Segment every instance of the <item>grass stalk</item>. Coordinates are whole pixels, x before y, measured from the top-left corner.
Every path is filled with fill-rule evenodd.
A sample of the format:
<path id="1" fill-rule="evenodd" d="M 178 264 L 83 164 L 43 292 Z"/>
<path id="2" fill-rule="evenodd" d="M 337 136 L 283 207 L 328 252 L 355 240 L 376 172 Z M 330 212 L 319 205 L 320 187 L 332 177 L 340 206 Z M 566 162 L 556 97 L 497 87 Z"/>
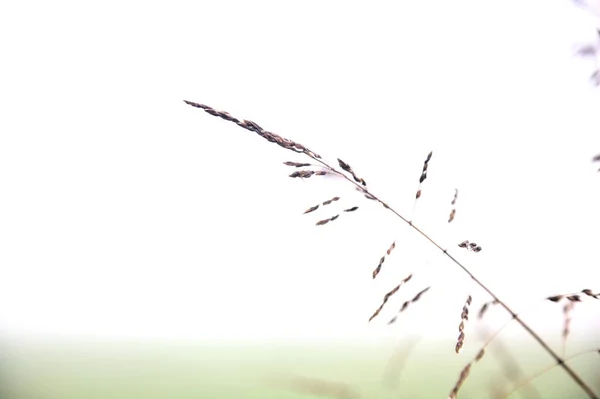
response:
<path id="1" fill-rule="evenodd" d="M 248 120 L 241 120 L 232 116 L 226 112 L 216 110 L 204 104 L 183 100 L 186 104 L 201 109 L 210 114 L 234 123 L 241 127 L 254 132 L 271 142 L 291 151 L 304 154 L 323 166 L 327 171 L 342 177 L 352 184 L 368 198 L 379 203 L 444 254 L 449 260 L 470 277 L 472 281 L 486 292 L 493 300 L 497 304 L 506 310 L 511 316 L 553 359 L 586 394 L 590 399 L 600 399 L 600 398 L 566 362 L 564 358 L 551 348 L 545 340 L 537 333 L 485 284 L 435 240 L 389 205 L 367 189 L 365 179 L 358 178 L 348 164 L 338 159 L 340 167 L 352 176 L 351 178 L 322 159 L 319 155 L 300 144 L 265 130 L 255 123 Z M 451 399 L 456 397 L 458 390 L 468 375 L 471 363 L 462 371 L 458 382 L 450 395 Z M 483 350 L 477 356 L 475 361 L 480 360 L 483 355 Z M 426 177 L 426 167 L 422 175 Z M 424 180 L 423 176 L 420 183 Z"/>

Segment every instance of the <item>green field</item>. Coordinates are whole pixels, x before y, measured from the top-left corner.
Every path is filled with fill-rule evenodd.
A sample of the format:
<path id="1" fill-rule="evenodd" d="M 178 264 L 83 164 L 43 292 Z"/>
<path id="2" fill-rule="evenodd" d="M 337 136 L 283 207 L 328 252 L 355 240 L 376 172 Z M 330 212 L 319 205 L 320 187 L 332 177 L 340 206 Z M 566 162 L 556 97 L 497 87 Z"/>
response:
<path id="1" fill-rule="evenodd" d="M 451 343 L 420 341 L 408 356 L 398 355 L 407 362 L 401 374 L 398 361 L 389 363 L 395 347 L 389 344 L 328 343 L 226 342 L 194 342 L 90 340 L 2 338 L 0 346 L 1 372 L 0 399 L 81 399 L 236 398 L 288 398 L 335 397 L 333 391 L 318 391 L 326 383 L 344 383 L 356 389 L 344 397 L 380 398 L 446 398 L 462 367 L 475 352 L 466 349 L 459 355 L 454 354 Z M 475 366 L 459 397 L 466 398 L 491 397 L 494 387 L 508 387 L 506 375 L 512 367 L 502 367 L 499 358 L 490 351 L 481 363 Z M 544 398 L 571 398 L 585 397 L 559 368 L 536 380 L 535 386 Z M 511 343 L 511 354 L 528 374 L 552 363 L 538 348 Z M 585 356 L 573 364 L 594 389 L 600 389 L 600 356 Z M 527 397 L 529 391 L 522 390 L 511 397 Z"/>

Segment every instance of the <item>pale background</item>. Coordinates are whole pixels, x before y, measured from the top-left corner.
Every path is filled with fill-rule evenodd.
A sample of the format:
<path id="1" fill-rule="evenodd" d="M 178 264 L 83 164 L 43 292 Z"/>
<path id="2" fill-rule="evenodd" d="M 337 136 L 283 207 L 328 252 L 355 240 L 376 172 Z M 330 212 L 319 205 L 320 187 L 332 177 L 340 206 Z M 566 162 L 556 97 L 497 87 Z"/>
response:
<path id="1" fill-rule="evenodd" d="M 575 44 L 595 41 L 596 20 L 567 0 L 449 1 L 403 2 L 306 1 L 298 2 L 226 1 L 160 2 L 5 2 L 0 8 L 0 111 L 0 328 L 4 333 L 191 339 L 357 338 L 382 339 L 403 329 L 425 331 L 432 336 L 455 337 L 465 295 L 474 294 L 474 309 L 489 299 L 473 288 L 457 268 L 393 216 L 336 180 L 316 177 L 303 181 L 286 177 L 292 170 L 281 162 L 306 160 L 243 129 L 183 104 L 183 99 L 205 103 L 306 145 L 329 160 L 344 159 L 367 181 L 373 192 L 430 233 L 518 310 L 537 303 L 524 317 L 559 338 L 563 320 L 559 306 L 535 302 L 544 296 L 589 288 L 600 291 L 600 175 L 590 159 L 600 151 L 599 93 L 587 80 L 595 64 L 572 57 Z M 600 324 L 598 302 L 586 301 L 574 311 L 573 330 L 593 338 Z M 337 213 L 333 205 L 319 214 L 301 215 L 306 208 L 337 195 L 343 197 L 338 206 L 362 208 L 323 227 L 313 226 L 317 219 Z M 380 318 L 366 322 L 386 292 L 411 271 L 416 274 Z M 401 303 L 429 284 L 434 287 L 391 328 L 384 325 Z M 431 149 L 434 153 L 415 214 L 411 213 L 423 159 Z M 393 240 L 397 247 L 374 282 L 369 275 Z M 478 255 L 461 250 L 455 245 L 466 238 L 484 247 Z M 454 188 L 459 188 L 456 221 L 446 224 Z"/>

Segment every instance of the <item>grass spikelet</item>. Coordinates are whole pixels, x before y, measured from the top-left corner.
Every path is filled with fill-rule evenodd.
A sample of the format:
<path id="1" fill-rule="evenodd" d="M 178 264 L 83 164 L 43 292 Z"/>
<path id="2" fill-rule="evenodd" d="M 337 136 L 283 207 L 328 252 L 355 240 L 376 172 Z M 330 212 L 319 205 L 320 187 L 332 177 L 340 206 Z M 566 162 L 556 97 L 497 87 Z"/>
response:
<path id="1" fill-rule="evenodd" d="M 315 205 L 315 206 L 309 208 L 303 213 L 306 214 L 312 212 L 318 209 L 319 207 L 319 205 Z"/>
<path id="2" fill-rule="evenodd" d="M 481 246 L 480 246 L 475 243 L 471 243 L 467 240 L 466 240 L 457 245 L 461 248 L 464 248 L 471 251 L 476 252 L 476 253 L 481 251 L 482 250 Z"/>
<path id="3" fill-rule="evenodd" d="M 357 210 L 358 208 L 358 206 L 355 206 L 344 210 L 344 212 L 352 212 Z"/>
<path id="4" fill-rule="evenodd" d="M 425 180 L 427 176 L 428 164 L 432 156 L 432 151 L 431 151 L 426 158 L 425 162 L 424 160 L 424 165 L 422 170 L 422 174 L 419 180 L 420 185 Z"/>
<path id="5" fill-rule="evenodd" d="M 356 182 L 361 184 L 365 187 L 367 185 L 365 180 L 356 176 L 356 175 L 350 166 L 350 165 L 338 158 L 338 162 L 340 167 L 345 171 L 352 175 L 352 176 Z"/>
<path id="6" fill-rule="evenodd" d="M 371 194 L 365 187 L 356 185 L 358 186 L 355 186 L 355 189 L 365 196 L 365 198 L 369 199 L 370 200 L 378 201 L 378 198 Z"/>
<path id="7" fill-rule="evenodd" d="M 413 207 L 413 214 L 416 207 L 417 200 L 421 197 L 422 192 L 421 188 L 422 184 L 425 180 L 427 177 L 428 164 L 432 156 L 432 150 L 427 156 L 425 160 L 423 165 L 422 172 L 419 179 L 419 185 L 417 191 L 415 195 L 415 201 Z"/>
<path id="8" fill-rule="evenodd" d="M 288 166 L 299 167 L 305 167 L 312 166 L 312 164 L 308 163 L 303 163 L 288 161 L 287 161 L 283 163 Z"/>
<path id="9" fill-rule="evenodd" d="M 486 302 L 485 302 L 480 309 L 478 313 L 478 319 L 482 319 L 485 314 L 489 308 L 490 307 L 498 304 L 498 301 L 494 300 Z"/>
<path id="10" fill-rule="evenodd" d="M 341 198 L 336 196 L 329 200 L 323 202 L 322 205 L 325 206 L 331 204 L 331 203 L 339 200 Z"/>
<path id="11" fill-rule="evenodd" d="M 564 305 L 563 310 L 564 321 L 562 334 L 563 344 L 563 357 L 565 356 L 566 350 L 566 344 L 568 336 L 570 332 L 570 326 L 572 318 L 571 313 L 574 307 L 576 302 L 569 301 Z"/>
<path id="12" fill-rule="evenodd" d="M 472 301 L 471 295 L 469 295 L 463 307 L 461 315 L 461 321 L 459 325 L 459 336 L 456 344 L 455 351 L 458 355 L 464 343 L 465 336 L 464 331 L 465 322 L 468 322 L 469 307 Z"/>
<path id="13" fill-rule="evenodd" d="M 302 170 L 300 171 L 296 171 L 289 175 L 289 177 L 296 178 L 309 178 L 314 175 L 320 176 L 328 174 L 330 172 L 324 171 L 318 171 Z"/>
<path id="14" fill-rule="evenodd" d="M 478 352 L 476 357 L 463 368 L 460 374 L 459 378 L 449 394 L 448 399 L 456 399 L 457 396 L 460 389 L 466 380 L 470 372 L 472 365 L 476 363 L 482 359 L 485 353 L 485 347 Z"/>
<path id="15" fill-rule="evenodd" d="M 387 256 L 388 254 L 389 256 L 395 247 L 395 240 L 391 245 L 386 252 Z"/>
<path id="16" fill-rule="evenodd" d="M 592 293 L 594 292 L 590 289 L 585 289 L 580 292 L 586 295 L 595 299 L 600 299 L 600 292 L 596 293 Z"/>
<path id="17" fill-rule="evenodd" d="M 369 322 L 373 320 L 381 311 L 391 296 L 393 296 L 401 287 L 403 285 L 409 281 L 412 277 L 412 273 L 411 273 L 400 282 L 400 283 L 387 293 L 386 293 L 380 306 L 379 307 L 372 315 L 369 319 Z"/>
<path id="18" fill-rule="evenodd" d="M 324 206 L 329 205 L 334 202 L 339 200 L 341 198 L 336 196 L 329 200 L 327 200 L 323 202 L 320 204 L 318 204 L 307 209 L 304 213 L 305 214 L 312 212 L 318 209 L 320 205 Z"/>
<path id="19" fill-rule="evenodd" d="M 300 171 L 296 171 L 289 175 L 289 177 L 296 178 L 310 178 L 316 172 L 307 170 L 302 170 Z"/>
<path id="20" fill-rule="evenodd" d="M 380 271 L 385 259 L 385 255 L 383 256 L 382 256 L 378 265 L 374 270 L 372 274 L 374 280 L 376 278 Z M 391 251 L 395 248 L 395 240 L 391 245 L 386 252 L 387 255 L 390 255 Z"/>
<path id="21" fill-rule="evenodd" d="M 584 289 L 578 293 L 570 294 L 562 294 L 550 296 L 546 297 L 545 299 L 552 302 L 559 302 L 564 299 L 571 302 L 581 302 L 583 297 L 579 294 L 584 294 L 585 296 L 590 297 L 596 299 L 600 299 L 600 292 L 595 293 L 590 289 Z"/>
<path id="22" fill-rule="evenodd" d="M 570 327 L 572 319 L 571 312 L 573 311 L 574 307 L 577 302 L 582 302 L 583 297 L 580 294 L 596 299 L 600 299 L 600 293 L 595 293 L 590 289 L 583 289 L 580 293 L 572 294 L 562 294 L 550 296 L 545 298 L 547 300 L 555 303 L 566 302 L 563 307 L 563 314 L 564 318 L 562 335 L 563 343 L 563 357 L 565 356 L 566 348 L 566 343 L 568 336 L 570 333 Z"/>
<path id="23" fill-rule="evenodd" d="M 454 220 L 456 212 L 455 204 L 457 199 L 458 191 L 459 190 L 455 189 L 455 193 L 452 201 L 451 204 L 453 207 L 449 216 L 448 223 L 450 223 Z"/>
<path id="24" fill-rule="evenodd" d="M 449 216 L 448 223 L 451 223 L 454 219 L 456 211 L 455 209 L 452 209 L 450 214 Z"/>
<path id="25" fill-rule="evenodd" d="M 388 325 L 395 323 L 399 314 L 405 311 L 408 306 L 412 303 L 413 303 L 417 302 L 424 293 L 428 291 L 431 287 L 426 287 L 426 288 L 422 290 L 411 299 L 412 300 L 405 301 L 398 312 L 398 314 L 391 319 L 388 323 Z"/>
<path id="26" fill-rule="evenodd" d="M 383 262 L 384 264 L 385 256 L 382 256 L 379 263 L 375 269 L 373 270 L 372 275 L 373 279 L 375 279 L 379 273 L 381 269 Z"/>
<path id="27" fill-rule="evenodd" d="M 316 223 L 317 226 L 324 225 L 335 220 L 339 217 L 339 213 L 338 215 L 336 215 L 327 219 L 321 220 Z"/>

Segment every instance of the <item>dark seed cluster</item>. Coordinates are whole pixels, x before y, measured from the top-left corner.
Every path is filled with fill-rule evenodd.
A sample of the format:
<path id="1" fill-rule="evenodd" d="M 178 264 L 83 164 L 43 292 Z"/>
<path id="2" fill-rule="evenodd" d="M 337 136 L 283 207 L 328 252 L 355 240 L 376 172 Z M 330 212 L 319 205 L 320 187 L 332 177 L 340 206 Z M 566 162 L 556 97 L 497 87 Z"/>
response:
<path id="1" fill-rule="evenodd" d="M 474 252 L 479 252 L 482 250 L 481 246 L 479 246 L 475 243 L 471 243 L 467 240 L 466 240 L 461 243 L 457 245 L 461 248 L 465 248 Z"/>

